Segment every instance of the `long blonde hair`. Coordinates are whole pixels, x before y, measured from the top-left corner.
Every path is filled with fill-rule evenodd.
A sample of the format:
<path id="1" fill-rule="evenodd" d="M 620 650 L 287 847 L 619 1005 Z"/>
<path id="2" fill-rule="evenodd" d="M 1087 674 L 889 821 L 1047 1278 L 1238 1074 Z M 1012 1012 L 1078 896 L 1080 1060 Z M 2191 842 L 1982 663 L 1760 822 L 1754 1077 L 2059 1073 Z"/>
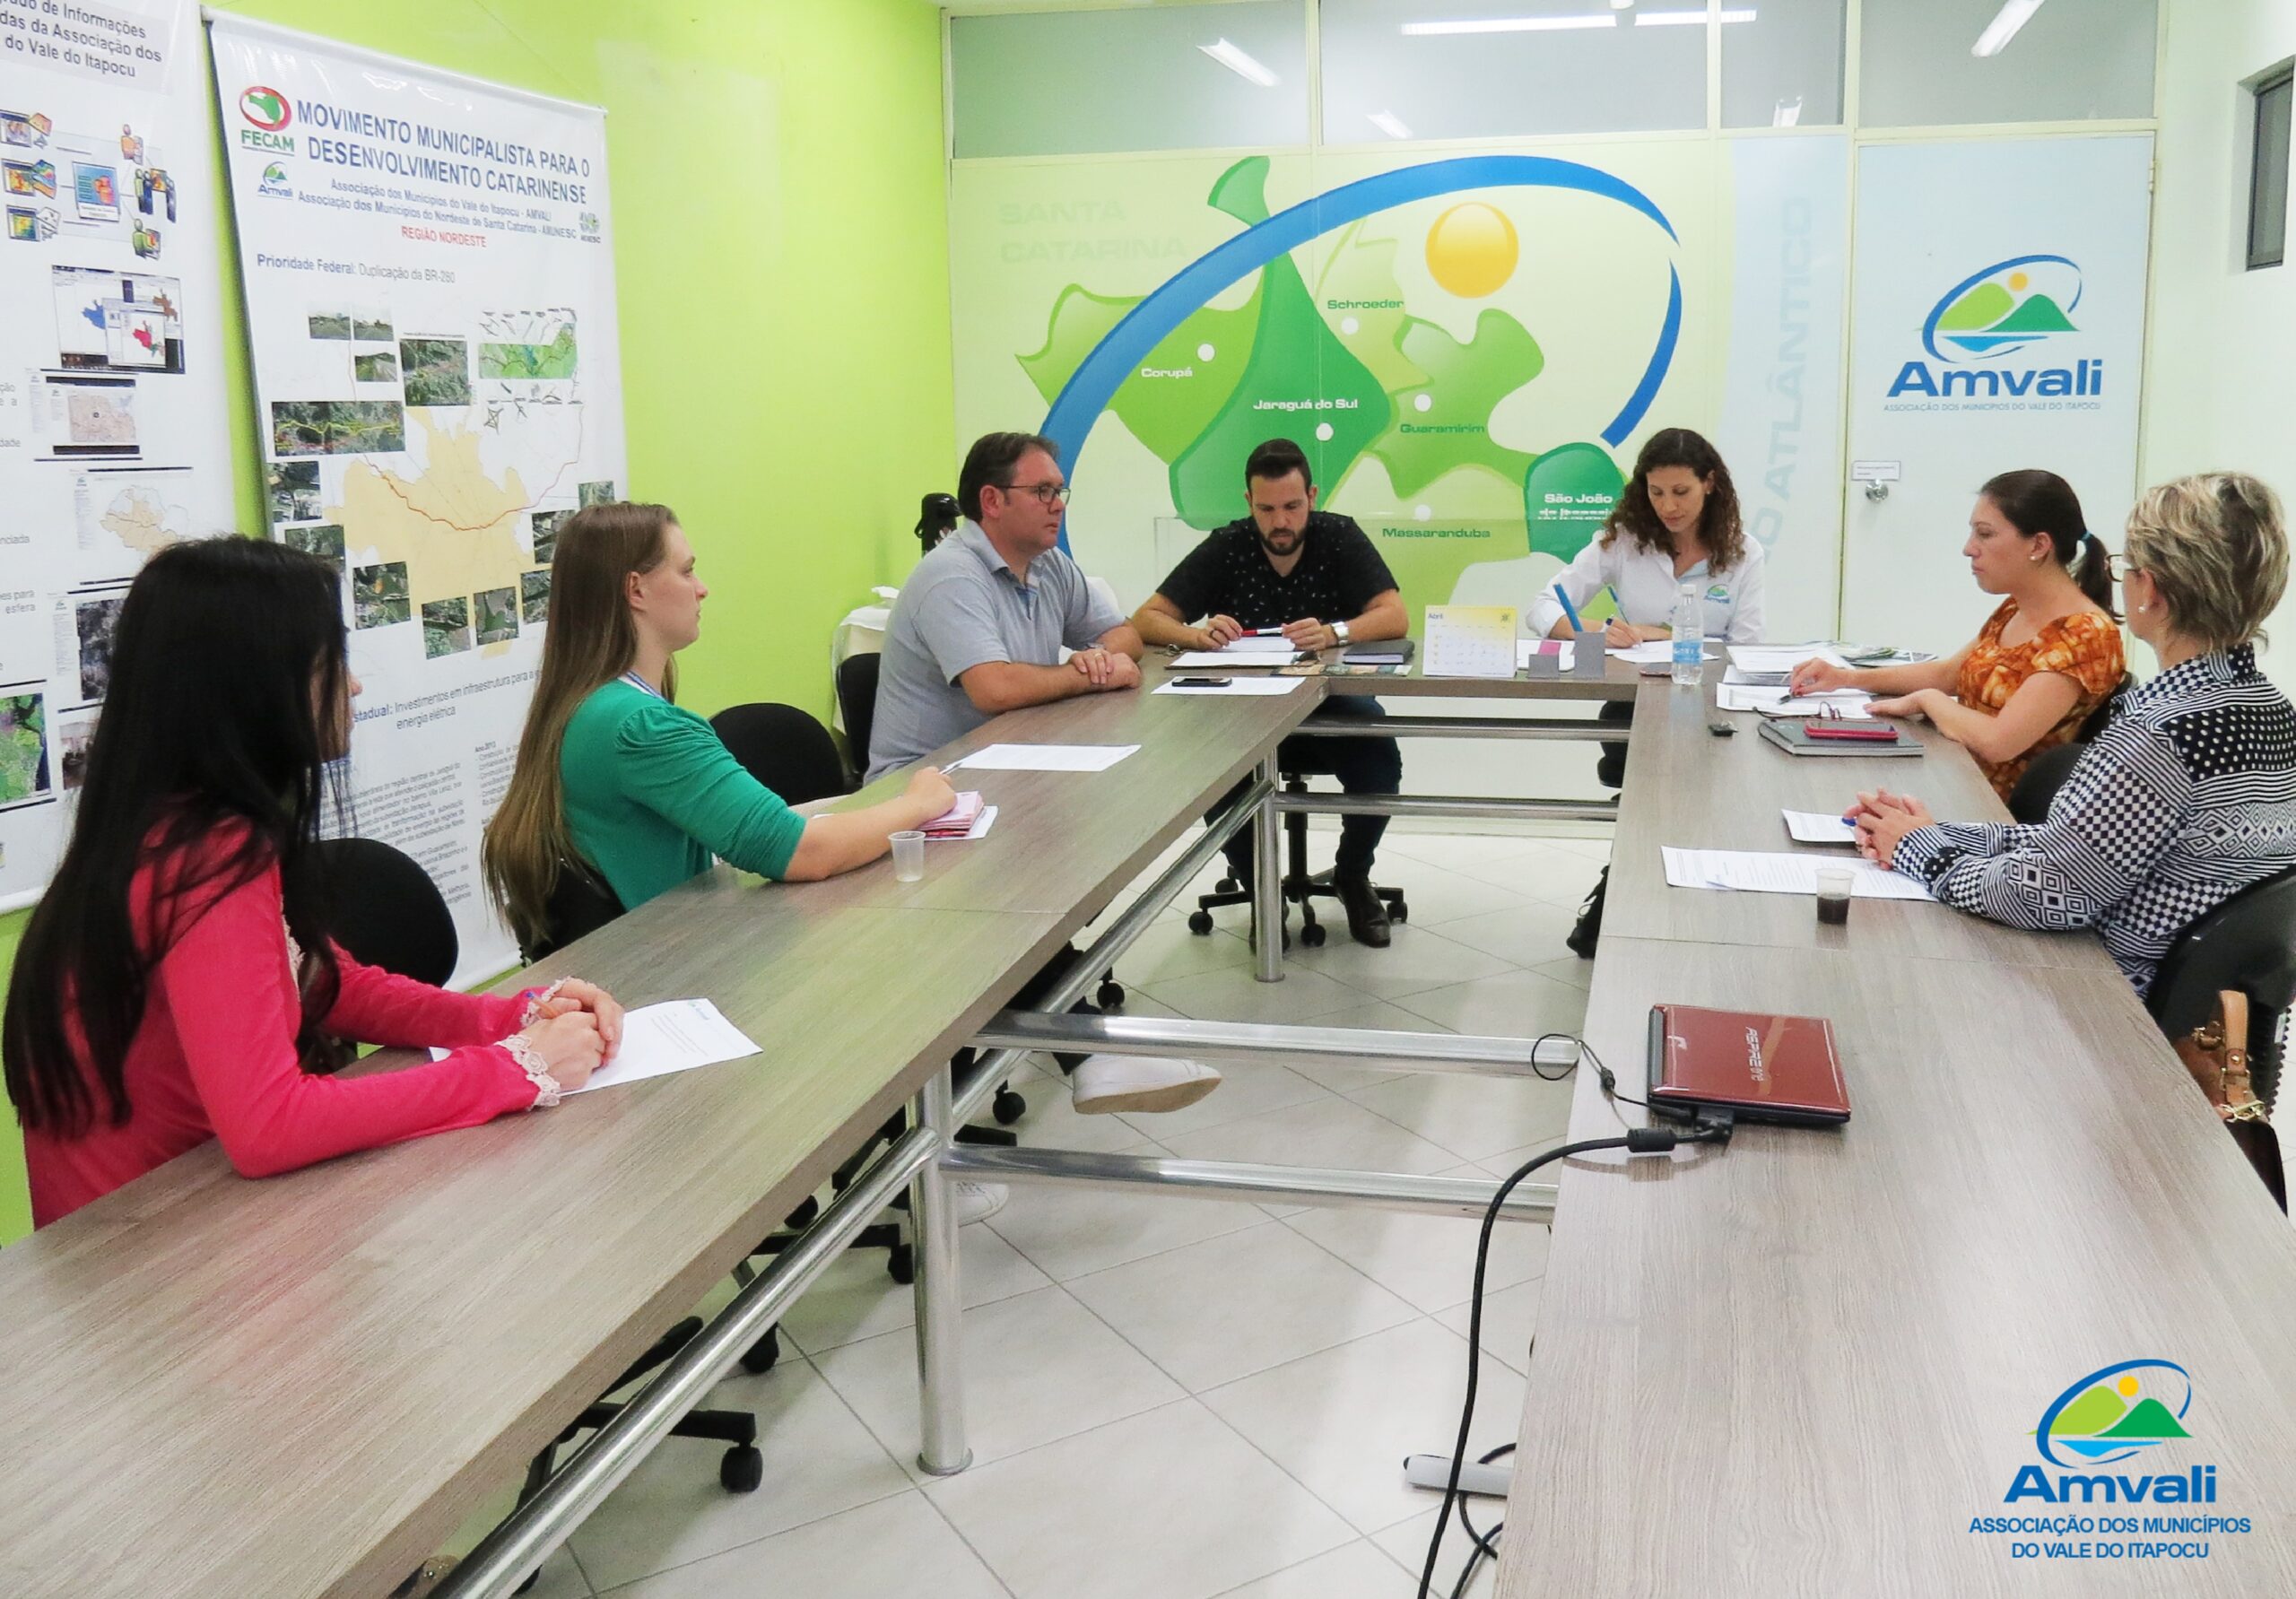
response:
<path id="1" fill-rule="evenodd" d="M 525 948 L 546 934 L 546 907 L 566 863 L 582 861 L 565 817 L 561 755 L 570 719 L 590 693 L 630 670 L 636 657 L 638 636 L 627 596 L 627 578 L 653 570 L 667 555 L 666 532 L 678 518 L 666 506 L 622 501 L 583 508 L 559 526 L 552 563 L 549 618 L 539 673 L 509 788 L 484 836 L 482 858 L 487 890 Z M 674 666 L 670 667 L 662 686 L 665 696 L 674 700 Z"/>

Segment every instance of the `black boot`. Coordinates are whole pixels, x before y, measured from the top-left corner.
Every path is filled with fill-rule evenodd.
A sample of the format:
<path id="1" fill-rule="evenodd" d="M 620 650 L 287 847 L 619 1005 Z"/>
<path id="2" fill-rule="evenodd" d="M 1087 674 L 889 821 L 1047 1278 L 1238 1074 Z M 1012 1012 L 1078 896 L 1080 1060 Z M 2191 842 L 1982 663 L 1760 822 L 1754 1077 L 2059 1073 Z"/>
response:
<path id="1" fill-rule="evenodd" d="M 1592 959 L 1600 934 L 1607 881 L 1607 869 L 1605 865 L 1596 883 L 1586 899 L 1574 926 L 1566 939 L 1567 947 L 1581 959 Z"/>
<path id="2" fill-rule="evenodd" d="M 1346 916 L 1352 937 L 1360 943 L 1375 948 L 1387 948 L 1391 942 L 1390 916 L 1368 875 L 1334 874 L 1334 883 Z"/>

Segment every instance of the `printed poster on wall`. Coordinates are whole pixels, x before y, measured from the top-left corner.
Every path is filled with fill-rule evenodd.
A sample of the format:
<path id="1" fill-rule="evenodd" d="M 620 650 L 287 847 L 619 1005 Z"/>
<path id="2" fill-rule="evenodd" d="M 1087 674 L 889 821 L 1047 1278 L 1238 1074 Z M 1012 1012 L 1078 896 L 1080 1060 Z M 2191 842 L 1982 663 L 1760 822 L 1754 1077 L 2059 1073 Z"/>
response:
<path id="1" fill-rule="evenodd" d="M 76 0 L 68 8 L 0 0 L 0 187 L 7 232 L 0 247 L 0 910 L 32 903 L 45 888 L 62 843 L 108 682 L 112 631 L 126 586 L 147 556 L 171 541 L 230 530 L 232 498 L 218 316 L 217 214 L 196 11 L 182 0 Z"/>
<path id="2" fill-rule="evenodd" d="M 351 765 L 357 832 L 394 845 L 422 863 L 445 894 L 461 934 L 461 979 L 479 978 L 515 962 L 513 943 L 486 902 L 477 861 L 483 828 L 506 788 L 539 660 L 556 526 L 578 507 L 623 496 L 624 456 L 603 112 L 220 15 L 209 29 L 239 242 L 273 535 L 333 562 L 343 575 L 353 670 L 361 680 Z"/>

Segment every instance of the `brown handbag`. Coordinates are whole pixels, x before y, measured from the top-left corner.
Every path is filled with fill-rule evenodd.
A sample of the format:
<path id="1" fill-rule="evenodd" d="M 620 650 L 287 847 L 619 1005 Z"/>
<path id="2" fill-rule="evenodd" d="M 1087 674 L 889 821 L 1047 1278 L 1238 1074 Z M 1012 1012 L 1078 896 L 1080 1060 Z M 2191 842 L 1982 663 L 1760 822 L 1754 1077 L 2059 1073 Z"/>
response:
<path id="1" fill-rule="evenodd" d="M 2248 995 L 2237 990 L 2222 990 L 2218 996 L 2217 1013 L 2205 1025 L 2173 1041 L 2179 1056 L 2284 1213 L 2288 1211 L 2284 1170 L 2277 1134 L 2269 1120 L 2268 1108 L 2255 1094 L 2250 1072 Z"/>

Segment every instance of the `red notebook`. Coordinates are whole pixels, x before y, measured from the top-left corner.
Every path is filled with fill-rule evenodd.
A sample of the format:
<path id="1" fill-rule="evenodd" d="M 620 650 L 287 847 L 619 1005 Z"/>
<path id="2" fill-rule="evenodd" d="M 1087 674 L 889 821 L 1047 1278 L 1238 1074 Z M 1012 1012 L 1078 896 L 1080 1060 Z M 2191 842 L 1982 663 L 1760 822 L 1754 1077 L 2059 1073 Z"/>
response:
<path id="1" fill-rule="evenodd" d="M 1690 1119 L 1704 1106 L 1731 1109 L 1742 1119 L 1827 1125 L 1848 1121 L 1850 1112 L 1842 1068 L 1830 1021 L 1825 1019 L 1712 1010 L 1664 1003 L 1652 1008 L 1649 1031 L 1648 1100 L 1651 1109 L 1672 1117 Z"/>

